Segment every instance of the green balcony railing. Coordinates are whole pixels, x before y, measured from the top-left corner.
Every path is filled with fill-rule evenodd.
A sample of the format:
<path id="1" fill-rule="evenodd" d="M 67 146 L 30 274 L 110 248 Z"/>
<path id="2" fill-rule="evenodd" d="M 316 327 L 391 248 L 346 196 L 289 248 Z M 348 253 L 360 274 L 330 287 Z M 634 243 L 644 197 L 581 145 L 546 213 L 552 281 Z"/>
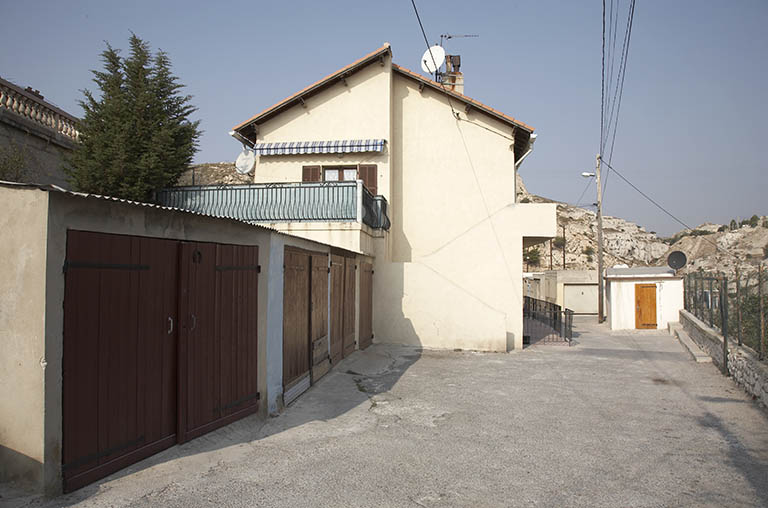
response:
<path id="1" fill-rule="evenodd" d="M 372 196 L 359 180 L 353 181 L 306 183 L 280 183 L 215 186 L 192 186 L 163 189 L 156 193 L 156 201 L 162 205 L 206 214 L 219 217 L 231 218 L 251 222 L 297 222 L 320 221 L 361 222 L 378 229 L 389 229 L 390 222 L 387 216 L 387 202 L 383 196 Z"/>

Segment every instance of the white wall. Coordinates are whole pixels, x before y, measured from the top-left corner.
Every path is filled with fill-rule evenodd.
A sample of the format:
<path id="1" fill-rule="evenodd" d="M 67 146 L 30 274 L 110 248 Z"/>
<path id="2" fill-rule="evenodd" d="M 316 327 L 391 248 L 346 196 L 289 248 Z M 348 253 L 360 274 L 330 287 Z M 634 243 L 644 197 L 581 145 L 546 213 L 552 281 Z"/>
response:
<path id="1" fill-rule="evenodd" d="M 679 320 L 679 312 L 683 307 L 683 281 L 679 279 L 649 281 L 640 279 L 636 281 L 612 281 L 608 282 L 609 290 L 608 320 L 611 330 L 636 329 L 635 310 L 635 284 L 656 284 L 656 311 L 657 329 L 666 329 L 669 322 L 675 322 Z"/>
<path id="2" fill-rule="evenodd" d="M 511 148 L 512 127 L 476 111 L 466 112 L 455 100 L 452 105 L 462 118 L 457 120 L 445 95 L 427 88 L 420 92 L 418 82 L 394 73 L 393 80 L 392 198 L 391 203 L 390 259 L 376 255 L 376 313 L 377 341 L 420 344 L 427 347 L 476 349 L 500 351 L 522 347 L 522 254 L 523 236 L 547 237 L 556 234 L 555 204 L 515 204 L 514 153 Z"/>

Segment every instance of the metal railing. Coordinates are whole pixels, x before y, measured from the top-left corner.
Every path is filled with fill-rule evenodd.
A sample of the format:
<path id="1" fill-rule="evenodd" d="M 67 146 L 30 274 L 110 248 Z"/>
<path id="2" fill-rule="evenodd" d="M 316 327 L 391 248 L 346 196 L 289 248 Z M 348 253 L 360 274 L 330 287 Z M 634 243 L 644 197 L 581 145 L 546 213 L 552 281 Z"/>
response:
<path id="1" fill-rule="evenodd" d="M 155 198 L 160 205 L 198 212 L 213 216 L 237 219 L 249 222 L 302 222 L 323 221 L 360 222 L 377 229 L 389 229 L 390 222 L 387 216 L 387 202 L 383 196 L 372 196 L 359 180 L 358 181 L 324 182 L 279 183 L 217 186 L 192 186 L 163 189 L 156 193 Z"/>
<path id="2" fill-rule="evenodd" d="M 712 328 L 720 332 L 724 339 L 724 349 L 729 341 L 735 341 L 741 346 L 746 346 L 755 351 L 762 360 L 768 359 L 768 344 L 766 344 L 766 313 L 768 313 L 768 286 L 763 270 L 761 268 L 746 275 L 728 277 L 719 273 L 711 273 L 699 272 L 687 274 L 684 281 L 685 294 L 684 301 L 685 309 Z"/>
<path id="3" fill-rule="evenodd" d="M 573 311 L 553 303 L 525 296 L 523 304 L 524 344 L 543 343 L 566 343 L 570 346 L 573 336 Z"/>

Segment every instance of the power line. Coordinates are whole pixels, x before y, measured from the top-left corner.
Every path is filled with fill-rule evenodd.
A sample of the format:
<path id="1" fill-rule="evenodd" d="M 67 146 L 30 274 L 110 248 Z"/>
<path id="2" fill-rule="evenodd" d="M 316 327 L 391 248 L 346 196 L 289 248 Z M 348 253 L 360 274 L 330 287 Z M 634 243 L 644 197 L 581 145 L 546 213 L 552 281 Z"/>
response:
<path id="1" fill-rule="evenodd" d="M 602 0 L 602 57 L 601 80 L 601 110 L 600 133 L 600 153 L 602 153 L 603 148 L 605 109 L 605 45 L 605 19 L 606 7 L 605 0 Z"/>
<path id="2" fill-rule="evenodd" d="M 603 160 L 602 163 L 607 166 L 636 191 L 670 217 L 687 229 L 693 230 L 695 229 L 678 218 L 649 196 L 641 190 L 608 163 Z M 719 250 L 732 256 L 738 260 L 738 256 L 724 249 L 714 242 L 713 242 L 705 237 L 702 237 L 703 240 L 709 243 Z"/>
<path id="3" fill-rule="evenodd" d="M 587 183 L 587 184 L 579 197 L 575 202 L 575 206 L 579 206 L 579 203 L 581 203 L 581 200 L 584 195 L 591 185 L 594 178 L 595 177 L 590 177 Z"/>
<path id="4" fill-rule="evenodd" d="M 613 103 L 610 109 L 612 118 L 615 106 L 615 118 L 613 118 L 613 131 L 610 151 L 608 157 L 608 162 L 612 162 L 612 156 L 614 151 L 619 115 L 623 94 L 624 82 L 626 74 L 626 68 L 631 37 L 635 4 L 635 0 L 631 0 L 629 8 L 624 40 L 622 49 L 621 60 L 617 77 L 617 86 L 615 91 L 618 92 L 618 100 L 615 92 Z M 606 172 L 605 181 L 603 185 L 603 195 L 607 188 L 608 179 L 610 171 Z M 609 118 L 609 124 L 608 133 L 610 136 L 611 122 L 611 118 Z M 619 75 L 620 77 L 620 85 L 619 82 Z"/>

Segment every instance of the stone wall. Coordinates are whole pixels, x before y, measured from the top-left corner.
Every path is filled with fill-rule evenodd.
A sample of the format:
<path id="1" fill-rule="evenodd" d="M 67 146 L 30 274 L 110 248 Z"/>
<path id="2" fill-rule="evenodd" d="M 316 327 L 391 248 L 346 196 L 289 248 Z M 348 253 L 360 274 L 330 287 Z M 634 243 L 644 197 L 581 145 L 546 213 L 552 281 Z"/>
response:
<path id="1" fill-rule="evenodd" d="M 757 354 L 749 348 L 728 341 L 728 370 L 732 378 L 763 405 L 768 407 L 768 364 L 759 360 Z M 722 370 L 723 362 L 723 337 L 715 330 L 711 328 L 688 311 L 680 310 L 680 323 L 691 338 L 697 344 L 712 358 L 715 365 Z"/>
<path id="2" fill-rule="evenodd" d="M 38 124 L 5 109 L 0 109 L 0 148 L 8 150 L 17 150 L 21 152 L 24 164 L 21 180 L 28 183 L 47 184 L 54 184 L 64 188 L 69 188 L 66 177 L 62 169 L 68 155 L 74 147 L 74 141 L 53 130 Z"/>

